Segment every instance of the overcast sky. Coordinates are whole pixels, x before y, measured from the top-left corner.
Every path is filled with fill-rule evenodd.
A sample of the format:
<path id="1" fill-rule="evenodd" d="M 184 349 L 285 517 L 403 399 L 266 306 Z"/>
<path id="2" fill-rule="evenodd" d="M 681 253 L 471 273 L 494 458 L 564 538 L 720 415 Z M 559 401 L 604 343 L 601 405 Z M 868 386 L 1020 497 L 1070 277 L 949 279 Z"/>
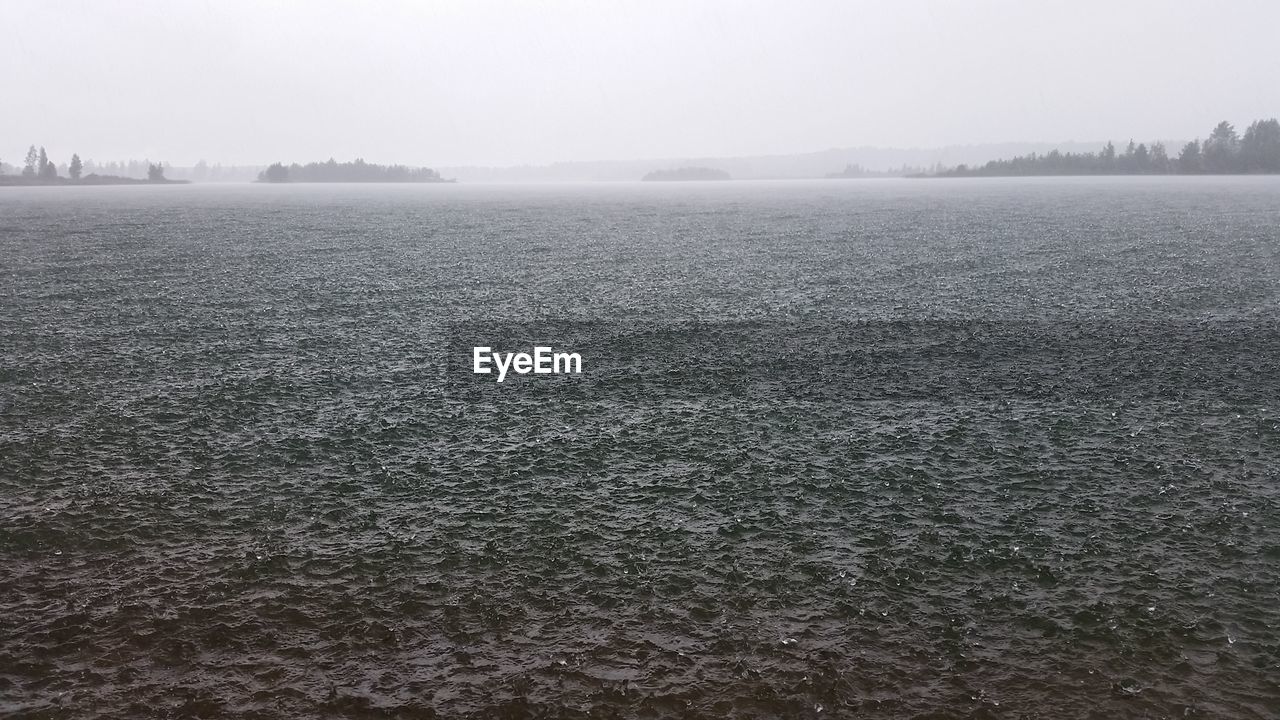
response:
<path id="1" fill-rule="evenodd" d="M 336 158 L 432 165 L 545 163 L 550 161 L 785 153 L 864 145 L 904 147 L 1007 141 L 1117 140 L 1202 137 L 1221 118 L 1243 127 L 1251 119 L 1280 115 L 1280 0 L 1224 0 L 861 2 L 855 0 L 488 2 L 474 0 L 401 2 L 250 1 L 0 0 L 0 159 L 16 164 L 28 144 L 45 145 L 60 162 L 72 152 L 101 160 L 143 157 L 186 165 L 199 159 L 244 164 Z"/>

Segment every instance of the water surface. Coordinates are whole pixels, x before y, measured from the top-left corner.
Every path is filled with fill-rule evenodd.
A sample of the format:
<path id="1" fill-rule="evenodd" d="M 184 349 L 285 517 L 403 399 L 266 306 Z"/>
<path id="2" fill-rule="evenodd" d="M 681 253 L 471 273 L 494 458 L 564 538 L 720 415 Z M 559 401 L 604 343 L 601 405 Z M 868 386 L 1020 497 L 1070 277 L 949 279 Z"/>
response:
<path id="1" fill-rule="evenodd" d="M 0 714 L 17 717 L 599 717 L 1271 717 L 1280 712 L 1280 371 L 1280 182 L 1268 177 L 493 186 L 235 186 L 2 189 L 0 201 Z M 458 362 L 458 350 L 483 336 L 580 345 L 585 375 L 482 384 Z"/>

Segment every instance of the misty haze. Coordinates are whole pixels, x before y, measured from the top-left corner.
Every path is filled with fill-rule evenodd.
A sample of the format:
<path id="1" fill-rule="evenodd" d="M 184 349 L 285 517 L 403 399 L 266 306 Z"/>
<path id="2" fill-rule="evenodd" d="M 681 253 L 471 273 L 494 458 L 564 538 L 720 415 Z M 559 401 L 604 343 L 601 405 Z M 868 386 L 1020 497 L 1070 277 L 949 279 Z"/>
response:
<path id="1" fill-rule="evenodd" d="M 0 348 L 0 718 L 837 718 L 1280 717 L 1280 296 L 1280 6 L 1272 2 L 464 2 L 7 2 L 0 6 Z"/>

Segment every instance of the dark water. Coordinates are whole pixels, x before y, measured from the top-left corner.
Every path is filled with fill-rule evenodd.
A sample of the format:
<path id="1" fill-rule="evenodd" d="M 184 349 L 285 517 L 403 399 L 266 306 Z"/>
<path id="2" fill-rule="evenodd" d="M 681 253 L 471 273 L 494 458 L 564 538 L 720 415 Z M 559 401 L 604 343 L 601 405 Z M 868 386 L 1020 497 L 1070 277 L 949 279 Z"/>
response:
<path id="1" fill-rule="evenodd" d="M 4 189 L 0 197 L 0 712 L 5 717 L 1276 717 L 1280 702 L 1280 180 L 1261 178 L 1158 180 L 1057 180 L 501 187 L 228 187 Z M 585 375 L 480 382 L 459 358 L 480 337 L 564 346 L 584 354 Z"/>

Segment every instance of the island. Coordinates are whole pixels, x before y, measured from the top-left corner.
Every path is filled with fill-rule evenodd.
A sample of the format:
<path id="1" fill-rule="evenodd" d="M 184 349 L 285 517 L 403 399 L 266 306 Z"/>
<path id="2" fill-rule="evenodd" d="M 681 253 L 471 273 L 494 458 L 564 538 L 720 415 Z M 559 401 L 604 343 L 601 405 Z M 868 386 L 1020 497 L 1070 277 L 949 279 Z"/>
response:
<path id="1" fill-rule="evenodd" d="M 257 182 L 272 183 L 450 183 L 455 181 L 442 178 L 438 172 L 430 168 L 399 165 L 379 165 L 366 162 L 362 159 L 340 163 L 331 158 L 325 162 L 314 162 L 303 165 L 295 163 L 287 166 L 279 162 L 273 164 L 259 174 Z"/>
<path id="2" fill-rule="evenodd" d="M 731 180 L 730 174 L 722 170 L 704 167 L 681 167 L 676 169 L 656 170 L 648 173 L 642 177 L 642 181 L 724 181 Z"/>

